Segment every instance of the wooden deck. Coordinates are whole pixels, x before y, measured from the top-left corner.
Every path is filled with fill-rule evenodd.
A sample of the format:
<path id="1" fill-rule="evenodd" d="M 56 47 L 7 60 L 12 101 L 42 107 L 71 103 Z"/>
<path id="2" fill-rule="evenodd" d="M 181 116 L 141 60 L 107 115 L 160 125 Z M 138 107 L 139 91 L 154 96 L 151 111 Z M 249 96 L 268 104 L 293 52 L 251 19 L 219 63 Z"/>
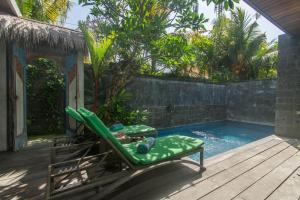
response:
<path id="1" fill-rule="evenodd" d="M 194 200 L 207 199 L 211 200 L 215 199 L 255 200 L 263 199 L 276 200 L 300 200 L 300 151 L 296 148 L 300 143 L 300 141 L 281 139 L 275 136 L 271 136 L 266 138 L 214 157 L 204 161 L 207 169 L 204 173 L 199 174 L 195 166 L 184 164 L 174 164 L 157 169 L 135 179 L 125 184 L 110 196 L 106 199 L 120 200 L 149 199 L 175 199 L 179 200 L 183 199 Z M 49 153 L 45 146 L 39 146 L 15 153 L 0 153 L 0 199 L 43 199 L 46 186 L 47 168 Z"/>
<path id="2" fill-rule="evenodd" d="M 48 172 L 48 167 L 50 160 L 49 141 L 41 141 L 33 144 L 29 144 L 29 147 L 19 152 L 0 152 L 0 199 L 2 200 L 35 199 L 33 200 L 41 199 L 45 199 L 46 184 Z"/>

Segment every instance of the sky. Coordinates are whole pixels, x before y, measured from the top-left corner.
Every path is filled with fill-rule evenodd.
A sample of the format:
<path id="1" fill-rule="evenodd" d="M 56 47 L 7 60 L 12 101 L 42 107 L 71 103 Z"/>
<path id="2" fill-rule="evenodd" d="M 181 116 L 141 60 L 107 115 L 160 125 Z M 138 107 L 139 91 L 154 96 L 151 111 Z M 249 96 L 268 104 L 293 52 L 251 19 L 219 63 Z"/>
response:
<path id="1" fill-rule="evenodd" d="M 72 0 L 73 4 L 73 5 L 67 17 L 67 19 L 65 25 L 66 27 L 74 29 L 78 27 L 78 21 L 81 20 L 85 20 L 88 15 L 90 11 L 90 7 L 82 7 L 79 5 L 77 0 Z M 261 16 L 259 20 L 258 19 L 259 26 L 261 31 L 266 33 L 268 40 L 268 41 L 277 40 L 278 36 L 285 33 L 278 28 L 262 16 Z M 204 13 L 205 17 L 209 19 L 209 22 L 205 24 L 208 31 L 212 28 L 212 24 L 216 16 L 215 12 L 214 11 L 214 5 L 212 4 L 208 6 L 207 7 L 206 2 L 200 1 L 199 6 L 199 13 Z M 247 4 L 245 2 L 241 1 L 238 5 L 238 7 L 245 9 L 247 13 L 251 16 L 255 15 L 256 11 Z"/>

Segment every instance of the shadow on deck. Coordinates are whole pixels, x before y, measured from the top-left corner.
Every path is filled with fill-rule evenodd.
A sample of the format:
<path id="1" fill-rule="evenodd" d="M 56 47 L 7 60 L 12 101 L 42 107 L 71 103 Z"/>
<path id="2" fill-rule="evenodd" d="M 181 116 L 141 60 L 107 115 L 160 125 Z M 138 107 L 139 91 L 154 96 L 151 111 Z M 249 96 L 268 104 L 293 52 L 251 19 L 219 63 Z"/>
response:
<path id="1" fill-rule="evenodd" d="M 49 149 L 50 141 L 45 140 L 43 141 L 39 141 L 29 142 L 28 146 L 23 150 L 19 152 L 1 152 L 0 155 L 0 199 L 11 199 L 15 200 L 20 199 L 45 199 L 46 183 L 48 172 L 48 168 L 50 157 Z"/>
<path id="2" fill-rule="evenodd" d="M 184 164 L 177 164 L 165 166 L 152 171 L 134 179 L 125 184 L 107 198 L 116 200 L 133 199 L 141 199 L 145 200 L 150 199 L 192 199 L 224 200 L 228 199 L 245 200 L 270 199 L 268 200 L 281 199 L 299 200 L 300 196 L 300 151 L 296 147 L 300 142 L 296 140 L 287 140 L 281 139 L 275 136 L 271 136 L 206 160 L 204 165 L 208 168 L 202 175 L 197 172 L 198 168 L 192 165 Z M 47 174 L 47 168 L 49 161 L 49 143 L 43 143 L 39 144 L 34 144 L 22 151 L 13 153 L 1 153 L 0 156 L 1 163 L 0 168 L 0 199 L 44 199 L 45 195 Z"/>

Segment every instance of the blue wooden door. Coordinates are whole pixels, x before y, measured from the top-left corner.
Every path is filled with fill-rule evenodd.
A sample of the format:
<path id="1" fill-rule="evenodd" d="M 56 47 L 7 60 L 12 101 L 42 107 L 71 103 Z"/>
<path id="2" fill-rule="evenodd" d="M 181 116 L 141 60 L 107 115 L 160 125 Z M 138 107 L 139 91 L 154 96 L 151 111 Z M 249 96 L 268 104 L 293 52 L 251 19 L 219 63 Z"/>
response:
<path id="1" fill-rule="evenodd" d="M 78 60 L 77 54 L 73 53 L 74 54 L 71 53 L 65 57 L 65 64 L 64 68 L 65 80 L 66 93 L 65 94 L 65 104 L 66 106 L 70 106 L 75 109 L 78 109 L 78 86 L 79 82 L 78 77 L 78 71 L 77 58 Z M 77 126 L 78 125 L 76 121 L 68 116 L 67 114 L 66 116 L 66 133 L 69 137 L 70 136 L 75 132 L 71 131 L 74 130 Z"/>

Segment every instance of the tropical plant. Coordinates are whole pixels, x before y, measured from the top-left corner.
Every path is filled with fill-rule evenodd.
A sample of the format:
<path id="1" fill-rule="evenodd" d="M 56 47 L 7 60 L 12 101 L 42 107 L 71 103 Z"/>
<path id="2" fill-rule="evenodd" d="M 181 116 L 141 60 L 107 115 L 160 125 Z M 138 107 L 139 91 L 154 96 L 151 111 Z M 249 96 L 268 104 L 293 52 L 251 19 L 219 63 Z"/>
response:
<path id="1" fill-rule="evenodd" d="M 210 35 L 213 41 L 214 49 L 210 73 L 210 77 L 213 79 L 214 75 L 217 74 L 218 79 L 225 80 L 241 80 L 256 79 L 260 70 L 266 67 L 275 68 L 276 62 L 271 62 L 270 56 L 275 56 L 273 60 L 275 59 L 277 50 L 276 45 L 274 47 L 273 43 L 268 44 L 265 34 L 259 31 L 259 26 L 257 22 L 257 16 L 254 20 L 243 10 L 239 8 L 231 12 L 231 18 L 228 18 L 224 15 L 220 15 L 215 22 L 213 29 Z M 221 74 L 225 74 L 222 79 Z"/>
<path id="2" fill-rule="evenodd" d="M 94 89 L 94 100 L 93 111 L 97 111 L 98 107 L 99 95 L 99 89 L 100 79 L 103 72 L 107 69 L 109 60 L 110 60 L 108 52 L 112 45 L 116 37 L 116 35 L 114 31 L 111 32 L 108 36 L 98 39 L 96 37 L 92 32 L 88 30 L 87 26 L 81 22 L 80 27 L 82 31 L 88 47 L 91 60 L 92 70 L 93 68 Z"/>
<path id="3" fill-rule="evenodd" d="M 126 105 L 131 98 L 132 98 L 132 94 L 128 92 L 123 89 L 118 95 L 113 97 L 109 102 L 105 104 L 100 106 L 97 112 L 97 115 L 100 116 L 103 121 L 108 124 L 111 125 L 115 123 L 120 122 L 127 125 L 132 124 L 137 124 L 142 123 L 147 121 L 149 114 L 150 113 L 146 110 L 133 109 Z"/>
<path id="4" fill-rule="evenodd" d="M 210 71 L 211 67 L 214 63 L 213 61 L 215 60 L 214 57 L 214 44 L 211 38 L 200 33 L 195 32 L 195 33 L 190 34 L 190 43 L 193 53 L 195 54 L 194 69 L 197 68 L 197 70 L 193 70 L 198 73 L 198 77 L 202 78 L 203 79 L 208 79 L 209 69 Z"/>
<path id="5" fill-rule="evenodd" d="M 158 40 L 154 41 L 152 45 L 152 54 L 156 56 L 157 61 L 160 66 L 160 70 L 171 73 L 176 76 L 185 75 L 189 70 L 192 66 L 192 62 L 195 60 L 195 54 L 193 54 L 191 46 L 189 44 L 188 38 L 183 34 L 166 34 Z"/>
<path id="6" fill-rule="evenodd" d="M 56 22 L 62 23 L 66 20 L 67 13 L 71 7 L 72 4 L 70 0 L 17 0 L 17 3 L 20 10 L 23 16 L 27 18 L 33 19 L 50 23 L 58 23 Z"/>
<path id="7" fill-rule="evenodd" d="M 39 58 L 32 64 L 27 66 L 27 87 L 29 104 L 28 105 L 29 114 L 28 119 L 28 129 L 31 134 L 41 134 L 41 132 L 45 134 L 62 133 L 64 126 L 64 114 L 62 111 L 63 107 L 64 95 L 64 91 L 65 87 L 63 74 L 60 70 L 56 63 L 50 60 L 43 58 Z"/>
<path id="8" fill-rule="evenodd" d="M 113 96 L 117 95 L 132 78 L 136 74 L 140 71 L 141 67 L 151 67 L 143 70 L 155 74 L 159 63 L 154 45 L 153 44 L 162 37 L 170 30 L 176 33 L 194 31 L 200 31 L 204 30 L 204 24 L 207 20 L 204 15 L 194 11 L 195 4 L 199 1 L 195 0 L 142 0 L 79 0 L 79 4 L 92 6 L 91 12 L 91 16 L 88 20 L 87 23 L 93 32 L 98 35 L 108 35 L 112 30 L 119 34 L 114 44 L 114 66 L 118 70 L 114 70 L 112 76 L 113 81 L 111 82 L 110 87 L 106 89 L 106 102 L 110 101 Z M 224 4 L 229 1 L 233 3 L 232 0 L 207 0 L 208 3 L 214 2 Z"/>
<path id="9" fill-rule="evenodd" d="M 170 72 L 174 75 L 179 76 L 191 76 L 209 79 L 215 82 L 234 80 L 244 80 L 260 78 L 268 78 L 276 76 L 276 67 L 278 58 L 277 51 L 277 46 L 275 42 L 267 43 L 265 34 L 260 32 L 256 20 L 258 19 L 257 14 L 254 20 L 247 15 L 244 10 L 238 8 L 232 12 L 231 18 L 227 18 L 225 14 L 219 15 L 215 22 L 212 30 L 209 35 L 205 35 L 200 32 L 168 34 L 153 42 L 153 51 L 161 70 L 165 72 Z"/>
<path id="10" fill-rule="evenodd" d="M 253 62 L 255 57 L 259 52 L 262 46 L 266 41 L 266 35 L 260 32 L 258 28 L 259 24 L 255 21 L 252 21 L 250 16 L 246 14 L 247 13 L 243 10 L 239 8 L 231 13 L 231 19 L 229 24 L 228 37 L 229 42 L 228 43 L 228 60 L 232 66 L 232 70 L 236 75 L 240 79 L 245 79 L 254 78 L 251 72 L 253 69 Z"/>
<path id="11" fill-rule="evenodd" d="M 277 42 L 271 41 L 273 42 L 267 43 L 266 42 L 262 44 L 260 49 L 256 55 L 253 59 L 252 65 L 251 70 L 252 68 L 251 75 L 252 77 L 260 79 L 268 79 L 277 78 L 277 68 L 279 60 L 278 53 L 278 42 Z"/>

